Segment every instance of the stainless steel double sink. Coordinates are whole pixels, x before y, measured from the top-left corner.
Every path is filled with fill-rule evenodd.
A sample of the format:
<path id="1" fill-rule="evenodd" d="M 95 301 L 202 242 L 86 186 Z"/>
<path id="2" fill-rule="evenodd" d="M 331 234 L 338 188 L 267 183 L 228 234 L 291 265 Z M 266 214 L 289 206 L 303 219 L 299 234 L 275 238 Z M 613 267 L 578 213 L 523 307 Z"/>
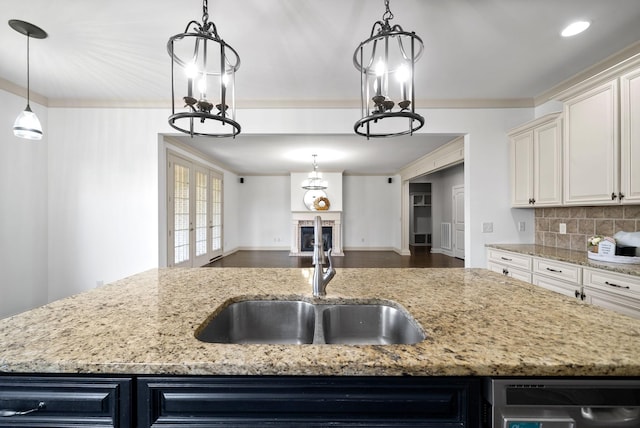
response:
<path id="1" fill-rule="evenodd" d="M 299 300 L 261 300 L 253 299 L 234 302 L 225 307 L 216 315 L 206 320 L 196 331 L 195 335 L 197 339 L 204 342 L 234 344 L 336 344 L 363 345 L 414 344 L 423 341 L 426 337 L 421 327 L 403 308 L 390 302 L 367 304 L 345 302 L 333 303 L 311 303 Z"/>

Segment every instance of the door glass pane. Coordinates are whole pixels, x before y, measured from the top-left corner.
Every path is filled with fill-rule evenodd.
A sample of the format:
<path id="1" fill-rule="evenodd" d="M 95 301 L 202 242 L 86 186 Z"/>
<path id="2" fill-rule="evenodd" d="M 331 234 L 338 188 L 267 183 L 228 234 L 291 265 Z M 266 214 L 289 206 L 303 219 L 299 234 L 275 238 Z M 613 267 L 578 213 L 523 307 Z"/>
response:
<path id="1" fill-rule="evenodd" d="M 212 177 L 212 238 L 211 249 L 214 251 L 222 249 L 222 180 L 216 177 Z"/>
<path id="2" fill-rule="evenodd" d="M 174 263 L 180 263 L 189 259 L 189 219 L 190 215 L 189 204 L 189 168 L 176 163 L 174 165 Z"/>
<path id="3" fill-rule="evenodd" d="M 196 171 L 196 211 L 195 215 L 196 225 L 196 256 L 200 256 L 207 253 L 207 216 L 208 182 L 208 174 L 200 171 Z"/>

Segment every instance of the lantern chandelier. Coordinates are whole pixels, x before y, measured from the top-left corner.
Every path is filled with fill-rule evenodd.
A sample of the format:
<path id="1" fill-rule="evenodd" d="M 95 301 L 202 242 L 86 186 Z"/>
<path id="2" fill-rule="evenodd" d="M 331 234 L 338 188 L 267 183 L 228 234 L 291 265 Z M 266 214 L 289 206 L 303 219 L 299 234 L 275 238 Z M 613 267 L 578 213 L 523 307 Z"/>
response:
<path id="1" fill-rule="evenodd" d="M 308 190 L 322 190 L 327 189 L 327 181 L 322 179 L 322 173 L 318 172 L 318 166 L 316 160 L 317 155 L 313 153 L 313 171 L 309 174 L 307 179 L 303 183 L 302 188 Z"/>
<path id="2" fill-rule="evenodd" d="M 203 0 L 203 10 L 202 23 L 193 20 L 188 23 L 184 32 L 171 37 L 167 44 L 167 50 L 172 59 L 171 71 L 172 83 L 172 113 L 168 120 L 174 129 L 192 136 L 234 137 L 240 133 L 241 127 L 235 116 L 235 74 L 241 64 L 238 53 L 219 36 L 215 24 L 209 21 L 208 0 Z M 178 93 L 178 102 L 176 98 L 176 89 Z M 176 109 L 176 101 L 179 105 Z"/>
<path id="3" fill-rule="evenodd" d="M 361 43 L 354 52 L 353 59 L 355 67 L 359 70 L 361 79 L 361 112 L 362 118 L 355 123 L 354 130 L 357 134 L 368 137 L 385 137 L 412 134 L 424 125 L 424 118 L 415 112 L 415 63 L 422 55 L 424 48 L 422 40 L 413 32 L 405 32 L 400 25 L 391 26 L 390 22 L 394 17 L 389 7 L 389 0 L 385 0 L 386 9 L 381 21 L 376 21 L 372 28 L 370 37 Z"/>
<path id="4" fill-rule="evenodd" d="M 43 135 L 41 124 L 35 113 L 31 110 L 30 103 L 30 61 L 29 42 L 30 38 L 43 39 L 47 37 L 47 33 L 39 27 L 24 21 L 12 19 L 8 23 L 11 28 L 20 33 L 27 36 L 27 104 L 25 110 L 20 113 L 14 124 L 13 131 L 15 136 L 26 139 L 33 140 L 41 140 Z"/>

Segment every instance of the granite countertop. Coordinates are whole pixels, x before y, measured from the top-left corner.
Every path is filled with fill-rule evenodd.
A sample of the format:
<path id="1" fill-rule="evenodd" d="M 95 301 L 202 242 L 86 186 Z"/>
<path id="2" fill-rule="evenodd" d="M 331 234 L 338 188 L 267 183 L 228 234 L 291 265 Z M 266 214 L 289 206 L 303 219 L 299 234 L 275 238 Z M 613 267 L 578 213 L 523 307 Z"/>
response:
<path id="1" fill-rule="evenodd" d="M 417 345 L 238 345 L 203 343 L 193 337 L 198 326 L 224 303 L 245 298 L 260 297 L 312 300 L 310 283 L 311 269 L 219 268 L 151 270 L 32 310 L 0 321 L 0 373 L 50 373 L 222 375 L 433 375 L 508 376 L 569 375 L 640 376 L 640 321 L 580 302 L 550 291 L 482 269 L 337 269 L 337 275 L 328 287 L 326 301 L 357 299 L 362 302 L 382 299 L 397 302 L 412 314 L 426 332 L 427 339 Z"/>
<path id="2" fill-rule="evenodd" d="M 586 251 L 578 251 L 532 244 L 486 244 L 487 247 L 529 255 L 544 258 L 581 265 L 585 267 L 596 268 L 629 275 L 640 276 L 640 264 L 632 264 L 605 262 L 589 259 Z"/>

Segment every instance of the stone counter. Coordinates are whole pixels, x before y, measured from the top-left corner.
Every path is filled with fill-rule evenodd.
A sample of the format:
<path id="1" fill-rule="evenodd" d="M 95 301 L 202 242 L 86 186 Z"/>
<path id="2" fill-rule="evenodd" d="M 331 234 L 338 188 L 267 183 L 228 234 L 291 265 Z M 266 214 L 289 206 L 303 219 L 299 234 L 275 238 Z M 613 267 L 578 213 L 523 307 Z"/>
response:
<path id="1" fill-rule="evenodd" d="M 596 268 L 629 275 L 640 276 L 640 264 L 627 264 L 621 263 L 605 262 L 589 259 L 586 251 L 578 251 L 532 244 L 486 244 L 487 247 L 493 248 L 544 258 L 551 259 L 563 262 L 572 263 L 588 267 Z"/>
<path id="2" fill-rule="evenodd" d="M 532 285 L 481 269 L 337 269 L 337 275 L 329 285 L 326 300 L 357 299 L 363 302 L 385 300 L 397 302 L 413 315 L 425 331 L 428 339 L 416 345 L 237 345 L 202 343 L 193 337 L 200 324 L 223 304 L 246 298 L 286 298 L 312 301 L 309 269 L 200 268 L 152 270 L 0 321 L 0 373 L 74 373 L 216 375 L 369 375 L 389 376 L 408 375 L 433 376 L 439 375 L 570 376 L 640 376 L 640 321 L 582 303 Z"/>

